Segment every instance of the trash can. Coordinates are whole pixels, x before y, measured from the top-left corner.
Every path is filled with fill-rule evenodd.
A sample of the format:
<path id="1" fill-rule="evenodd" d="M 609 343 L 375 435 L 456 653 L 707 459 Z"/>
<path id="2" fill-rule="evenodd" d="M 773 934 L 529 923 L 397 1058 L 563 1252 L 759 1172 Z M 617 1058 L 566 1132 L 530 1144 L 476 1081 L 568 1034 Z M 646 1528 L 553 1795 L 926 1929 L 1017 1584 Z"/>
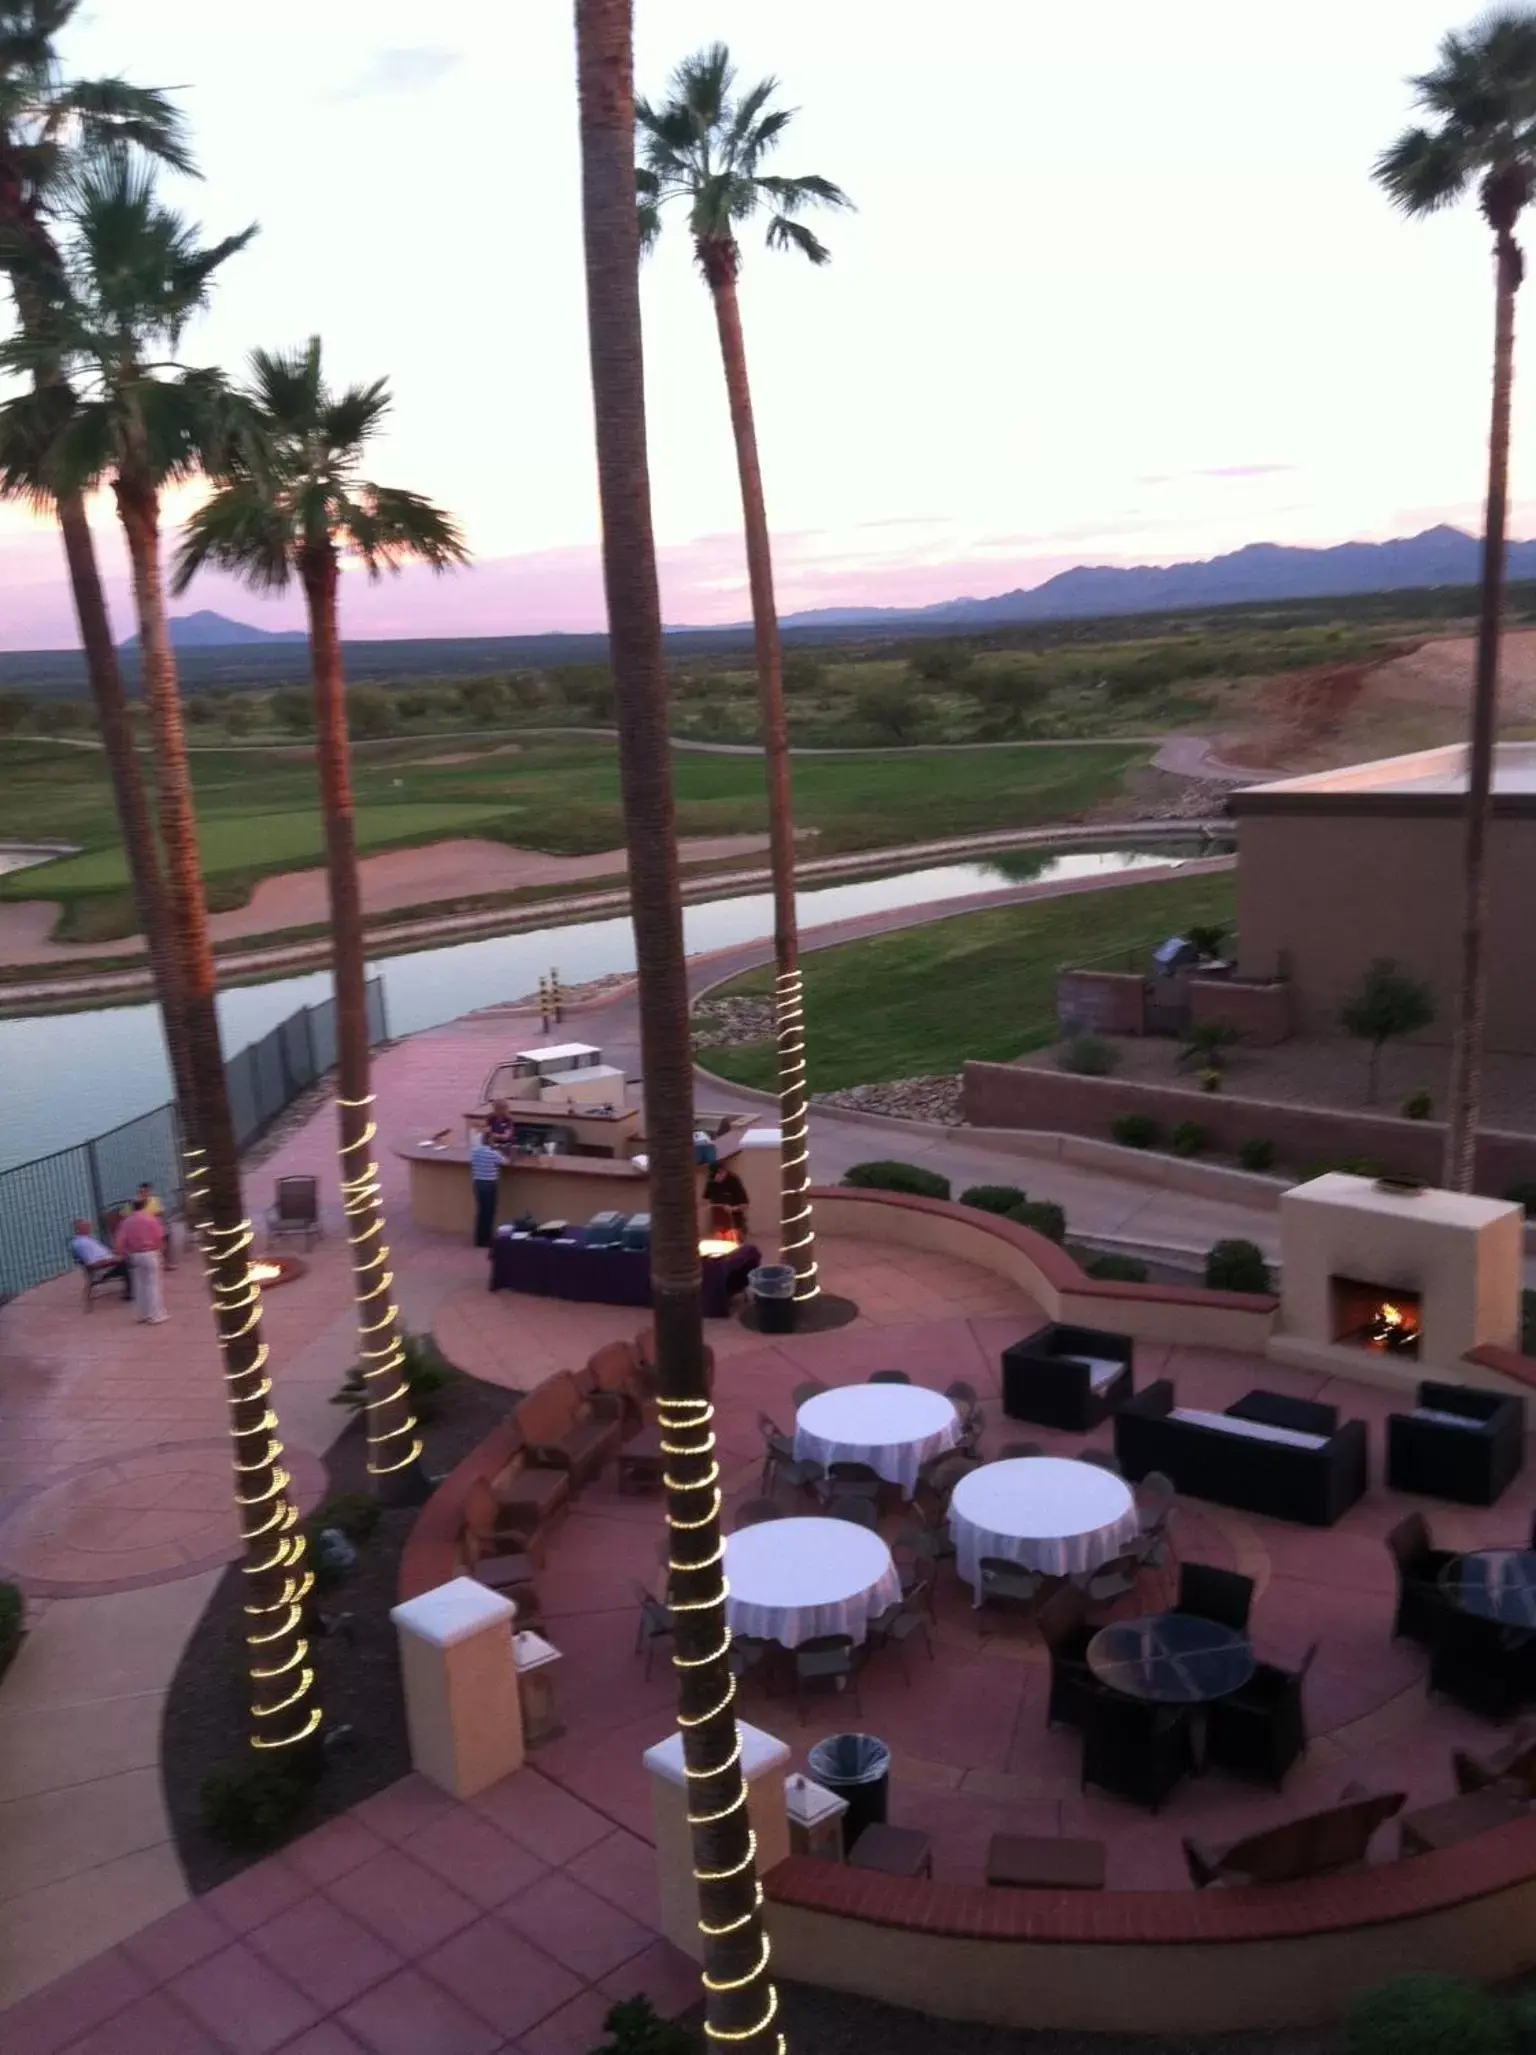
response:
<path id="1" fill-rule="evenodd" d="M 848 1810 L 844 1822 L 844 1848 L 851 1853 L 865 1827 L 886 1822 L 891 1753 L 887 1745 L 876 1737 L 861 1732 L 832 1735 L 810 1749 L 807 1759 L 809 1774 L 814 1781 L 847 1802 Z"/>
<path id="2" fill-rule="evenodd" d="M 766 1333 L 782 1334 L 793 1331 L 795 1273 L 791 1265 L 761 1265 L 750 1272 L 748 1283 L 757 1316 L 759 1330 Z"/>

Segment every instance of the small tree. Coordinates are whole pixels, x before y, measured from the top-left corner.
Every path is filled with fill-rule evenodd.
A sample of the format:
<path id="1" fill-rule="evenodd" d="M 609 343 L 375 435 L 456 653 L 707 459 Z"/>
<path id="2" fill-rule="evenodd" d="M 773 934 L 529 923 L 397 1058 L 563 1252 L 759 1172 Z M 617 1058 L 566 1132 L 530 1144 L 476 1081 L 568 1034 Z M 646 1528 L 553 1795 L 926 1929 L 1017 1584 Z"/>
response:
<path id="1" fill-rule="evenodd" d="M 919 726 L 924 712 L 924 701 L 908 682 L 899 677 L 887 680 L 875 680 L 861 686 L 856 692 L 854 710 L 859 720 L 899 745 L 909 743 Z"/>
<path id="2" fill-rule="evenodd" d="M 310 694 L 300 686 L 281 686 L 271 694 L 269 709 L 277 725 L 295 734 L 309 734 L 314 728 L 313 708 Z"/>
<path id="3" fill-rule="evenodd" d="M 1432 1024 L 1437 1013 L 1431 987 L 1401 970 L 1392 958 L 1378 958 L 1368 966 L 1355 993 L 1346 1002 L 1339 1014 L 1340 1025 L 1347 1033 L 1370 1044 L 1367 1102 L 1376 1103 L 1381 1055 L 1387 1041 L 1417 1032 Z"/>
<path id="4" fill-rule="evenodd" d="M 346 689 L 346 717 L 351 736 L 356 739 L 374 739 L 392 734 L 396 726 L 396 710 L 390 694 L 381 687 L 359 684 Z"/>

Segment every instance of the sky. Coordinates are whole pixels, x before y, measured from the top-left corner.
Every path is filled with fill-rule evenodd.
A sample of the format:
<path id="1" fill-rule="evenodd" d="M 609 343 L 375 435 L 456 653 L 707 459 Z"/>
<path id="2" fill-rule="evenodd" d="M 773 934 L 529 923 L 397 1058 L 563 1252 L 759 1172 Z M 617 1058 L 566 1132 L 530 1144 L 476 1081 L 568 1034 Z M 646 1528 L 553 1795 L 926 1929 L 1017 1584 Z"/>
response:
<path id="1" fill-rule="evenodd" d="M 1477 10 L 1438 0 L 1300 0 L 1268 12 L 1217 0 L 1107 0 L 1079 9 L 1033 0 L 637 0 L 637 85 L 656 98 L 679 57 L 724 36 L 748 82 L 771 71 L 796 109 L 777 167 L 833 177 L 859 209 L 818 223 L 834 261 L 820 270 L 746 236 L 741 291 L 782 613 L 819 605 L 908 605 L 1033 585 L 1076 562 L 1163 562 L 1212 555 L 1255 539 L 1321 544 L 1479 522 L 1493 300 L 1487 234 L 1471 203 L 1426 223 L 1399 220 L 1369 177 L 1373 158 L 1411 116 L 1405 77 L 1430 65 L 1439 35 Z M 172 191 L 211 236 L 261 224 L 184 343 L 185 360 L 238 370 L 251 346 L 287 347 L 318 331 L 338 381 L 389 376 L 397 405 L 371 468 L 379 480 L 424 491 L 459 516 L 476 556 L 471 572 L 346 584 L 343 631 L 356 636 L 519 634 L 603 624 L 585 332 L 571 8 L 564 0 L 465 0 L 439 13 L 402 0 L 265 0 L 258 17 L 198 0 L 87 0 L 63 47 L 68 69 L 178 89 L 205 178 Z M 643 279 L 652 488 L 667 621 L 738 622 L 748 611 L 733 451 L 709 298 L 674 220 Z M 65 647 L 76 640 L 57 534 L 18 508 L 0 508 L 0 648 Z M 300 625 L 302 609 L 204 576 L 185 601 L 273 627 Z M 1536 411 L 1516 377 L 1514 533 L 1536 530 Z M 118 633 L 132 632 L 119 541 L 107 504 L 96 510 Z"/>

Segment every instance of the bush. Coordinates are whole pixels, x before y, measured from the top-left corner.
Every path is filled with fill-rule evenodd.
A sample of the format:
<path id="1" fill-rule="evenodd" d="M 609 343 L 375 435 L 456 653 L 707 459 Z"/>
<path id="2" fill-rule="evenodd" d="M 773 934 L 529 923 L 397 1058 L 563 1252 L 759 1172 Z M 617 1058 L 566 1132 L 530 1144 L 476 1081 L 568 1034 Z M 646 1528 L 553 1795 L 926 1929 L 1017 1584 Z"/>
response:
<path id="1" fill-rule="evenodd" d="M 854 714 L 858 721 L 898 745 L 904 745 L 911 741 L 919 728 L 926 711 L 926 703 L 908 682 L 898 678 L 889 680 L 873 680 L 859 687 L 854 696 Z"/>
<path id="2" fill-rule="evenodd" d="M 1096 1035 L 1084 1033 L 1071 1038 L 1058 1052 L 1056 1060 L 1059 1068 L 1072 1074 L 1087 1076 L 1107 1076 L 1119 1067 L 1120 1053 L 1113 1044 Z"/>
<path id="3" fill-rule="evenodd" d="M 24 1631 L 24 1604 L 21 1590 L 13 1583 L 0 1581 L 0 1676 L 4 1673 L 20 1646 Z"/>
<path id="4" fill-rule="evenodd" d="M 1087 1275 L 1097 1280 L 1145 1283 L 1149 1276 L 1149 1267 L 1144 1260 L 1116 1253 L 1106 1253 L 1092 1258 L 1084 1266 Z"/>
<path id="5" fill-rule="evenodd" d="M 1223 1080 L 1222 1072 L 1218 1068 L 1210 1067 L 1201 1070 L 1198 1074 L 1198 1080 L 1201 1090 L 1210 1093 L 1215 1093 L 1221 1091 Z"/>
<path id="6" fill-rule="evenodd" d="M 850 1166 L 842 1181 L 844 1187 L 893 1191 L 899 1193 L 948 1200 L 951 1196 L 951 1182 L 945 1177 L 916 1165 L 892 1160 L 875 1160 Z"/>
<path id="7" fill-rule="evenodd" d="M 1346 2014 L 1344 2037 L 1345 2055 L 1512 2055 L 1515 2046 L 1513 2026 L 1506 2011 L 1492 1995 L 1477 1985 L 1446 1975 L 1423 1973 L 1406 1975 L 1357 1999 Z"/>
<path id="8" fill-rule="evenodd" d="M 591 2055 L 699 2055 L 700 2043 L 696 2036 L 675 2022 L 664 2021 L 658 2017 L 650 2000 L 642 1996 L 614 2005 L 607 2014 L 603 2026 L 611 2038 Z"/>
<path id="9" fill-rule="evenodd" d="M 1413 1120 L 1427 1120 L 1433 1116 L 1433 1096 L 1427 1088 L 1417 1088 L 1406 1096 L 1402 1102 L 1400 1110 L 1403 1117 Z"/>
<path id="10" fill-rule="evenodd" d="M 389 735 L 396 727 L 396 709 L 390 694 L 378 686 L 358 685 L 346 691 L 346 712 L 349 731 L 352 738 L 361 740 L 374 739 Z"/>
<path id="11" fill-rule="evenodd" d="M 1159 1122 L 1144 1114 L 1128 1113 L 1115 1118 L 1111 1125 L 1111 1134 L 1114 1141 L 1125 1146 L 1142 1149 L 1153 1147 L 1162 1138 Z"/>
<path id="12" fill-rule="evenodd" d="M 291 733 L 306 734 L 312 731 L 314 726 L 314 709 L 310 693 L 298 686 L 283 686 L 272 692 L 269 702 L 269 711 L 276 724 Z"/>
<path id="13" fill-rule="evenodd" d="M 1239 1164 L 1246 1170 L 1258 1172 L 1266 1171 L 1272 1166 L 1275 1156 L 1275 1145 L 1269 1138 L 1253 1137 L 1241 1142 L 1237 1153 Z"/>
<path id="14" fill-rule="evenodd" d="M 1174 1154 L 1183 1157 L 1192 1157 L 1202 1152 L 1207 1147 L 1208 1139 L 1206 1130 L 1196 1122 L 1187 1121 L 1179 1123 L 1173 1130 L 1170 1139 L 1170 1146 Z"/>
<path id="15" fill-rule="evenodd" d="M 1219 958 L 1226 938 L 1226 928 L 1219 924 L 1189 924 L 1184 931 L 1184 937 L 1198 952 L 1201 958 Z"/>
<path id="16" fill-rule="evenodd" d="M 377 1528 L 382 1512 L 379 1502 L 364 1492 L 351 1492 L 336 1495 L 326 1500 L 313 1516 L 310 1523 L 316 1529 L 335 1528 L 352 1541 L 362 1542 L 369 1539 Z"/>
<path id="17" fill-rule="evenodd" d="M 441 1355 L 430 1337 L 413 1335 L 407 1332 L 402 1335 L 403 1376 L 418 1423 L 426 1424 L 437 1414 L 439 1393 L 459 1374 Z M 332 1395 L 331 1402 L 358 1413 L 366 1407 L 364 1370 L 361 1365 L 353 1365 L 339 1391 Z"/>
<path id="18" fill-rule="evenodd" d="M 464 681 L 458 688 L 458 697 L 465 712 L 477 725 L 490 727 L 505 719 L 510 709 L 509 695 L 502 679 L 494 676 L 483 676 Z"/>
<path id="19" fill-rule="evenodd" d="M 223 706 L 221 718 L 226 735 L 232 738 L 239 738 L 249 734 L 256 723 L 256 709 L 248 698 L 232 698 Z"/>
<path id="20" fill-rule="evenodd" d="M 1008 1213 L 1008 1218 L 1039 1233 L 1058 1244 L 1064 1243 L 1066 1234 L 1066 1216 L 1063 1208 L 1055 1202 L 1026 1200 Z"/>
<path id="21" fill-rule="evenodd" d="M 203 1824 L 211 1837 L 225 1846 L 244 1852 L 258 1852 L 273 1847 L 287 1836 L 309 1803 L 311 1785 L 294 1771 L 261 1762 L 208 1773 L 199 1792 Z"/>
<path id="22" fill-rule="evenodd" d="M 1527 1218 L 1536 1218 L 1536 1182 L 1528 1181 L 1520 1181 L 1508 1188 L 1504 1195 L 1506 1200 L 1521 1206 Z"/>
<path id="23" fill-rule="evenodd" d="M 1199 1060 L 1204 1068 L 1219 1067 L 1224 1052 L 1243 1040 L 1243 1031 L 1227 1022 L 1210 1018 L 1190 1023 L 1185 1032 L 1177 1061 L 1180 1066 Z"/>
<path id="24" fill-rule="evenodd" d="M 1253 1242 L 1240 1238 L 1218 1240 L 1208 1252 L 1205 1260 L 1204 1281 L 1207 1289 L 1267 1294 L 1271 1287 L 1268 1265 L 1261 1250 Z"/>
<path id="25" fill-rule="evenodd" d="M 965 1189 L 960 1196 L 960 1203 L 999 1215 L 1007 1215 L 1027 1200 L 1027 1192 L 1017 1187 L 997 1185 L 979 1185 Z"/>

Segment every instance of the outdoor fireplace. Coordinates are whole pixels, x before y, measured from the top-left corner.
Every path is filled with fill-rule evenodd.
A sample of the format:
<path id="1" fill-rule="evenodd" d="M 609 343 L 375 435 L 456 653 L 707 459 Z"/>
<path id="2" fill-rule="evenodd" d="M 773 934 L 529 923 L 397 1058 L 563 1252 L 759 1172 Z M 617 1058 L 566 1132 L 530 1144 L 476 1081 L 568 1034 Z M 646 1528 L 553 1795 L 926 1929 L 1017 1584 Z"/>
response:
<path id="1" fill-rule="evenodd" d="M 1334 1342 L 1416 1359 L 1419 1351 L 1421 1328 L 1421 1294 L 1404 1288 L 1383 1286 L 1345 1277 L 1330 1277 Z"/>

